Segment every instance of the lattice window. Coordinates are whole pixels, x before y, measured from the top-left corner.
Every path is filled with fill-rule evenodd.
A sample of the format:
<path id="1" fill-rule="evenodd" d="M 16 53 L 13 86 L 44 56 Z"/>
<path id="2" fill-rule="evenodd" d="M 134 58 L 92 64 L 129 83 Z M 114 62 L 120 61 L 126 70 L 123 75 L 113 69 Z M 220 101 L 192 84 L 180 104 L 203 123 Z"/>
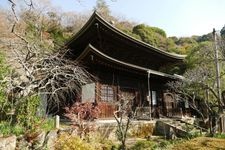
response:
<path id="1" fill-rule="evenodd" d="M 114 88 L 113 86 L 105 85 L 101 85 L 100 93 L 100 97 L 102 101 L 111 102 L 113 102 L 115 97 L 115 93 Z"/>

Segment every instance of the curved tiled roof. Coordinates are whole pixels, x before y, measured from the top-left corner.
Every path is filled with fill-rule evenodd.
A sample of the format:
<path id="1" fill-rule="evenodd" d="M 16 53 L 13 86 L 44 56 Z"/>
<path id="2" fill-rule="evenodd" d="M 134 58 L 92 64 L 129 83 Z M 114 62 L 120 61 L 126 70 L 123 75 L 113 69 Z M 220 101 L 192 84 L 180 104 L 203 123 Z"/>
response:
<path id="1" fill-rule="evenodd" d="M 96 55 L 100 57 L 109 62 L 123 66 L 127 68 L 128 68 L 140 71 L 146 72 L 146 74 L 149 73 L 159 76 L 175 79 L 178 79 L 178 77 L 174 75 L 167 74 L 162 72 L 157 71 L 147 68 L 143 67 L 128 63 L 118 60 L 107 55 L 100 51 L 90 44 L 89 44 L 81 54 L 81 55 L 75 60 L 79 62 L 83 60 L 82 59 L 90 52 L 92 52 Z"/>
<path id="2" fill-rule="evenodd" d="M 75 34 L 65 45 L 69 47 L 69 45 L 70 45 L 84 33 L 89 27 L 93 25 L 93 24 L 96 20 L 98 21 L 105 26 L 110 30 L 113 32 L 126 40 L 128 40 L 140 46 L 144 47 L 148 49 L 148 51 L 152 51 L 156 53 L 158 53 L 167 57 L 172 58 L 178 60 L 185 60 L 183 59 L 187 56 L 185 55 L 181 55 L 167 52 L 144 42 L 134 38 L 123 32 L 118 29 L 109 23 L 103 18 L 95 11 L 87 22 L 78 33 Z"/>

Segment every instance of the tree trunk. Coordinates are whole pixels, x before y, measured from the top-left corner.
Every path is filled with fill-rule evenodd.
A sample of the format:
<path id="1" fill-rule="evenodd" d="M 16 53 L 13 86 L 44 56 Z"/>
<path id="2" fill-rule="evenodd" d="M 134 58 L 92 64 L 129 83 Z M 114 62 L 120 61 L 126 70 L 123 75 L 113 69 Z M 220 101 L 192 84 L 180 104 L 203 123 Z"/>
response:
<path id="1" fill-rule="evenodd" d="M 126 147 L 125 140 L 122 140 L 121 150 L 126 150 Z"/>
<path id="2" fill-rule="evenodd" d="M 212 116 L 210 115 L 208 115 L 209 119 L 209 123 L 210 135 L 213 135 L 212 122 Z"/>

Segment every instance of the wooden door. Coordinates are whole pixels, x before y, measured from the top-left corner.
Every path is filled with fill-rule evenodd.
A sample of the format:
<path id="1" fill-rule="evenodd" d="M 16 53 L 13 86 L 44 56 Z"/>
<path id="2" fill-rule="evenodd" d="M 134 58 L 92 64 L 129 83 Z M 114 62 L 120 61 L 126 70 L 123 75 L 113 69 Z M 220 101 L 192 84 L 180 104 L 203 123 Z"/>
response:
<path id="1" fill-rule="evenodd" d="M 117 109 L 117 106 L 115 104 L 111 103 L 103 102 L 99 102 L 101 103 L 98 103 L 99 108 L 101 112 L 99 117 L 102 118 L 112 118 L 115 116 L 113 115 L 114 111 L 118 110 Z"/>
<path id="2" fill-rule="evenodd" d="M 164 104 L 163 108 L 164 107 L 163 111 L 164 109 L 164 115 L 168 117 L 172 117 L 173 113 L 174 105 L 174 97 L 172 93 L 164 93 L 164 99 L 163 97 Z"/>
<path id="3" fill-rule="evenodd" d="M 112 85 L 104 84 L 99 84 L 98 82 L 98 87 L 97 102 L 101 112 L 100 114 L 100 118 L 112 118 L 114 117 L 113 112 L 117 110 L 116 101 L 117 103 L 117 87 Z"/>

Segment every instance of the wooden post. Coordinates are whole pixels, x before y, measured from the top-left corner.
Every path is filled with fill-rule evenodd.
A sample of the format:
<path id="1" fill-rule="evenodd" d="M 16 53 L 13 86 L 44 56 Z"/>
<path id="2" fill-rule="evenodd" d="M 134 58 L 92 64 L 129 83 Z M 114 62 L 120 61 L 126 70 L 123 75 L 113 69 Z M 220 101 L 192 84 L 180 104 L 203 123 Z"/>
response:
<path id="1" fill-rule="evenodd" d="M 59 129 L 60 125 L 60 116 L 56 115 L 55 120 L 55 128 L 58 129 Z"/>
<path id="2" fill-rule="evenodd" d="M 150 115 L 149 113 L 150 121 L 152 119 L 151 112 L 152 112 L 151 105 L 151 93 L 150 80 L 150 73 L 151 73 L 149 69 L 148 72 L 148 94 L 147 99 L 149 102 L 149 111 Z"/>

